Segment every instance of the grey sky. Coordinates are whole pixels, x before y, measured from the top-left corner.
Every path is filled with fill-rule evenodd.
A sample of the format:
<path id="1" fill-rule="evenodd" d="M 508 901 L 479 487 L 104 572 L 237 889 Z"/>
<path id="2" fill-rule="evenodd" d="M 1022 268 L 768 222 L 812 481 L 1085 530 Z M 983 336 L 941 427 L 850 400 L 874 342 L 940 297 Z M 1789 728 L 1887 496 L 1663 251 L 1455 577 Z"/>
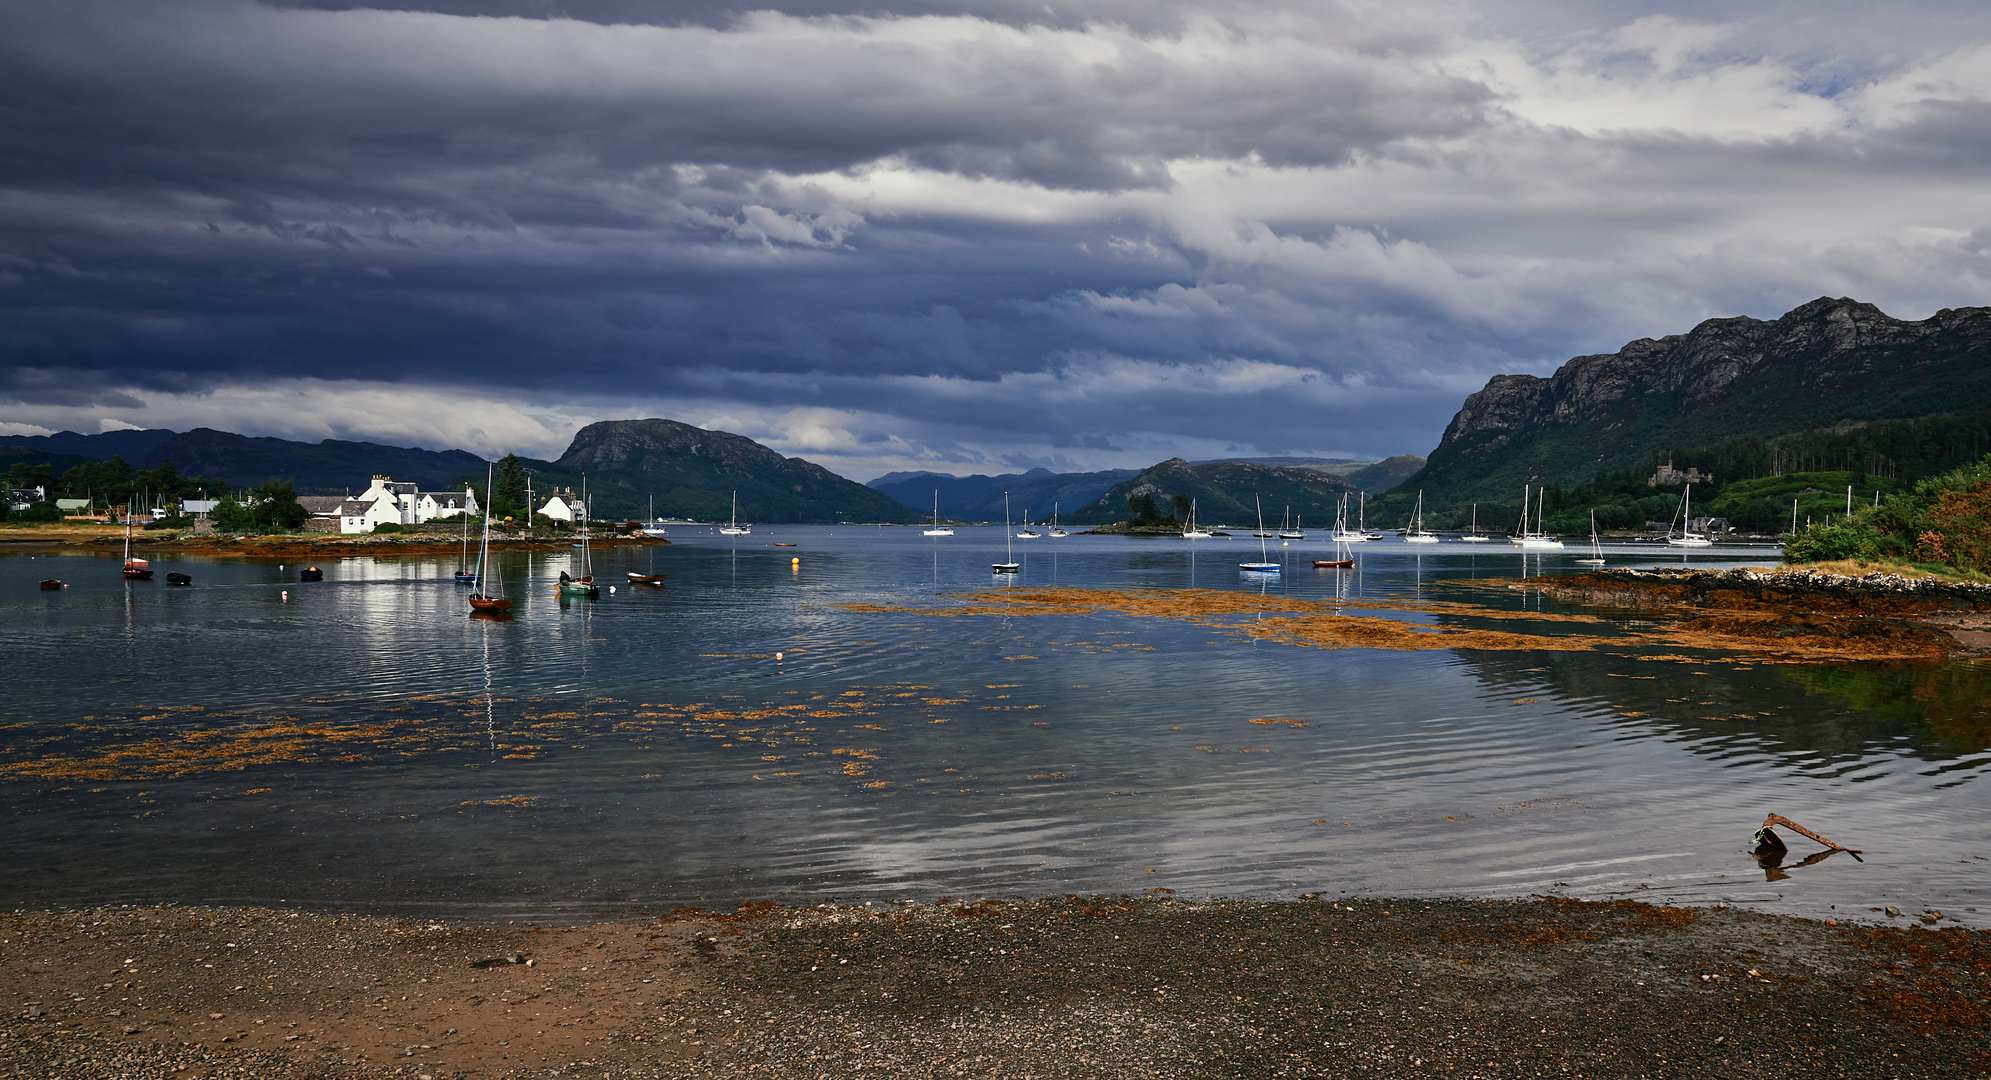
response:
<path id="1" fill-rule="evenodd" d="M 860 479 L 891 469 L 1098 468 L 1231 452 L 1369 455 L 1427 451 L 1462 398 L 1495 372 L 1532 371 L 1721 314 L 1773 315 L 1819 295 L 1855 295 L 1904 318 L 1986 301 L 1991 214 L 1991 20 L 1965 4 L 1249 3 L 1236 5 L 956 3 L 746 5 L 444 0 L 425 3 L 0 2 L 0 432 L 203 424 L 255 433 L 556 453 L 581 422 L 656 414 L 738 431 Z"/>

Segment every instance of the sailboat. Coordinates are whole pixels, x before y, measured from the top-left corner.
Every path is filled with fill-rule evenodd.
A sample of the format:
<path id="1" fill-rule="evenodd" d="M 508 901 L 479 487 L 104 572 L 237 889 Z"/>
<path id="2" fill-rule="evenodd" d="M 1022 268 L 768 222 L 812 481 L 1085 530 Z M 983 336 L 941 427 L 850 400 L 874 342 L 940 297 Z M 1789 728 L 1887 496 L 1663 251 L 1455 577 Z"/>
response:
<path id="1" fill-rule="evenodd" d="M 1334 539 L 1336 558 L 1331 560 L 1314 560 L 1315 568 L 1353 568 L 1352 554 L 1348 548 L 1348 542 L 1339 538 L 1348 532 L 1345 526 L 1346 493 L 1338 501 L 1335 525 L 1331 535 Z"/>
<path id="2" fill-rule="evenodd" d="M 1669 533 L 1665 543 L 1673 546 L 1690 547 L 1704 547 L 1711 546 L 1713 541 L 1704 535 L 1691 533 L 1691 483 L 1684 488 L 1681 510 L 1682 536 L 1672 537 L 1669 522 Z"/>
<path id="3" fill-rule="evenodd" d="M 1490 539 L 1480 531 L 1477 525 L 1476 502 L 1472 504 L 1472 522 L 1468 533 L 1459 537 L 1459 542 L 1486 542 Z"/>
<path id="4" fill-rule="evenodd" d="M 1299 525 L 1299 520 L 1295 518 L 1291 529 L 1286 528 L 1283 513 L 1282 515 L 1282 527 L 1278 534 L 1279 538 L 1288 540 L 1295 539 L 1305 539 L 1305 534 Z"/>
<path id="5" fill-rule="evenodd" d="M 131 552 L 131 524 L 128 509 L 125 518 L 124 555 L 122 573 L 127 580 L 150 580 L 154 573 L 147 560 L 133 558 Z"/>
<path id="6" fill-rule="evenodd" d="M 461 542 L 460 569 L 454 573 L 454 579 L 458 584 L 473 585 L 478 581 L 477 573 L 470 568 L 470 559 L 468 553 L 468 513 L 467 506 L 461 516 Z M 487 482 L 485 502 L 489 502 L 490 488 Z"/>
<path id="7" fill-rule="evenodd" d="M 1344 493 L 1338 505 L 1336 523 L 1329 539 L 1338 544 L 1364 543 L 1372 538 L 1362 529 L 1350 530 L 1346 527 L 1346 493 Z"/>
<path id="8" fill-rule="evenodd" d="M 1197 539 L 1210 538 L 1212 534 L 1196 525 L 1196 500 L 1192 499 L 1192 507 L 1188 523 L 1181 535 L 1185 539 Z"/>
<path id="9" fill-rule="evenodd" d="M 580 576 L 577 578 L 562 570 L 559 577 L 559 588 L 561 592 L 595 597 L 600 592 L 592 574 L 589 522 L 591 515 L 587 497 L 584 476 L 582 495 L 580 506 L 581 514 L 580 542 L 576 545 L 580 550 Z"/>
<path id="10" fill-rule="evenodd" d="M 493 582 L 486 576 L 489 556 L 490 501 L 487 496 L 478 560 L 472 580 L 485 585 L 468 596 L 473 614 L 494 615 L 506 615 L 514 602 L 502 596 L 501 580 Z M 487 467 L 487 494 L 490 489 L 491 468 Z"/>
<path id="11" fill-rule="evenodd" d="M 1006 561 L 992 564 L 992 568 L 995 573 L 1016 573 L 1020 571 L 1020 565 L 1013 560 L 1013 541 L 1009 534 L 1010 525 L 1009 510 L 1009 496 L 1005 491 L 1005 529 Z"/>
<path id="12" fill-rule="evenodd" d="M 1531 491 L 1529 485 L 1524 485 L 1524 497 L 1522 518 L 1519 533 L 1510 539 L 1513 546 L 1525 550 L 1561 550 L 1565 547 L 1561 541 L 1547 536 L 1542 530 L 1541 521 L 1546 492 L 1544 487 L 1536 501 L 1536 530 L 1530 531 L 1528 527 L 1528 512 Z"/>
<path id="13" fill-rule="evenodd" d="M 1264 531 L 1262 504 L 1256 495 L 1254 500 L 1257 507 L 1259 530 L 1255 535 L 1261 539 L 1261 561 L 1239 563 L 1242 569 L 1249 572 L 1268 573 L 1279 573 L 1283 567 L 1278 563 L 1269 561 L 1269 557 L 1264 540 L 1271 535 Z"/>
<path id="14" fill-rule="evenodd" d="M 937 489 L 934 489 L 934 503 L 933 526 L 923 531 L 923 535 L 930 536 L 952 536 L 955 532 L 950 528 L 941 526 L 939 522 L 937 503 Z"/>
<path id="15" fill-rule="evenodd" d="M 740 526 L 737 521 L 737 490 L 732 493 L 732 515 L 728 526 L 720 528 L 719 533 L 723 535 L 739 536 L 751 534 L 751 525 L 745 526 Z"/>
<path id="16" fill-rule="evenodd" d="M 1022 530 L 1016 534 L 1016 538 L 1029 539 L 1040 538 L 1041 534 L 1029 528 L 1028 513 L 1026 509 L 1024 524 Z"/>
<path id="17" fill-rule="evenodd" d="M 1054 508 L 1053 523 L 1048 535 L 1054 538 L 1066 537 L 1069 534 L 1058 526 L 1058 503 L 1054 502 Z"/>
<path id="18" fill-rule="evenodd" d="M 649 514 L 648 519 L 642 530 L 643 534 L 651 538 L 668 539 L 668 532 L 664 522 L 656 517 L 654 510 L 654 494 L 650 494 L 649 499 Z"/>
<path id="19" fill-rule="evenodd" d="M 1594 508 L 1590 513 L 1591 521 L 1591 553 L 1589 557 L 1580 558 L 1574 561 L 1582 565 L 1595 565 L 1600 566 L 1605 564 L 1596 527 Z"/>
<path id="20" fill-rule="evenodd" d="M 1420 489 L 1410 528 L 1403 535 L 1404 542 L 1421 544 L 1438 543 L 1440 538 L 1436 535 L 1425 531 L 1423 525 L 1422 505 L 1423 495 Z"/>

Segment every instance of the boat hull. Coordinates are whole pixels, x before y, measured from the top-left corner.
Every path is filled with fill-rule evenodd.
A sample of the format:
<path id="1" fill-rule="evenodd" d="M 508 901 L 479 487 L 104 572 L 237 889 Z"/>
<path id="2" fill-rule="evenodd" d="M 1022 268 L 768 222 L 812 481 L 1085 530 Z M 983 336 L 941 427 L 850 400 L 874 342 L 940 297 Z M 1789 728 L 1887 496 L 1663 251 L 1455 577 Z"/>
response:
<path id="1" fill-rule="evenodd" d="M 39 582 L 39 589 L 43 591 L 58 591 L 65 587 L 64 583 L 56 579 L 46 579 Z"/>
<path id="2" fill-rule="evenodd" d="M 314 567 L 308 567 L 299 572 L 299 580 L 306 582 L 321 581 L 323 577 L 323 573 L 321 569 Z"/>
<path id="3" fill-rule="evenodd" d="M 166 581 L 169 585 L 178 586 L 186 586 L 191 584 L 192 580 L 190 575 L 176 572 L 166 574 Z"/>
<path id="4" fill-rule="evenodd" d="M 992 570 L 996 573 L 1003 573 L 1012 574 L 1020 572 L 1020 564 L 1012 563 L 1005 563 L 1003 564 L 992 564 Z"/>
<path id="5" fill-rule="evenodd" d="M 1352 568 L 1354 565 L 1354 560 L 1350 559 L 1348 560 L 1315 560 L 1312 564 L 1317 568 Z"/>
<path id="6" fill-rule="evenodd" d="M 490 615 L 505 614 L 509 612 L 514 602 L 507 598 L 495 598 L 478 595 L 474 595 L 468 598 L 474 614 Z"/>
<path id="7" fill-rule="evenodd" d="M 129 580 L 151 580 L 155 572 L 149 568 L 126 565 L 122 570 L 123 576 Z"/>
<path id="8" fill-rule="evenodd" d="M 627 578 L 630 584 L 637 585 L 661 586 L 665 584 L 666 575 L 661 574 L 647 575 L 629 571 Z"/>
<path id="9" fill-rule="evenodd" d="M 1562 542 L 1553 540 L 1514 540 L 1513 546 L 1522 550 L 1563 550 L 1565 546 Z"/>
<path id="10" fill-rule="evenodd" d="M 1283 567 L 1276 563 L 1240 563 L 1240 568 L 1246 572 L 1261 573 L 1279 573 Z"/>

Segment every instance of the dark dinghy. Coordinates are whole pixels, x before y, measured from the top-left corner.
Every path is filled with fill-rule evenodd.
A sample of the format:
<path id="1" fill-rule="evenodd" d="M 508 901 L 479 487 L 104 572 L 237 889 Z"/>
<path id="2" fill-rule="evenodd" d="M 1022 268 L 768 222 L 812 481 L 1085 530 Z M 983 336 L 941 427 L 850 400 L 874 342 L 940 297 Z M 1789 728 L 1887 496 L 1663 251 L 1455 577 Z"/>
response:
<path id="1" fill-rule="evenodd" d="M 323 572 L 320 568 L 313 566 L 309 566 L 300 571 L 299 581 L 310 582 L 321 581 L 323 578 Z"/>
<path id="2" fill-rule="evenodd" d="M 169 585 L 180 586 L 187 586 L 191 584 L 192 580 L 191 576 L 187 574 L 178 572 L 169 572 L 166 576 L 166 581 Z"/>
<path id="3" fill-rule="evenodd" d="M 44 579 L 39 582 L 39 588 L 44 591 L 55 591 L 60 590 L 66 587 L 64 583 L 57 579 Z"/>

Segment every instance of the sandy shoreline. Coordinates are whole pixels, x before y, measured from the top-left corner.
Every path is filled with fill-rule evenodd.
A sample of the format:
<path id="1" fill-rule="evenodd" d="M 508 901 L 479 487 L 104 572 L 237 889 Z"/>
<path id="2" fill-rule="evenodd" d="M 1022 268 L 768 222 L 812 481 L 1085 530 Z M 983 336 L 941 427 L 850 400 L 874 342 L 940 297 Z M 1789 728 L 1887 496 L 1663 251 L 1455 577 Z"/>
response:
<path id="1" fill-rule="evenodd" d="M 459 925 L 266 909 L 120 908 L 0 917 L 0 966 L 11 1000 L 0 1028 L 0 1076 L 196 1077 L 725 1077 L 1790 1076 L 1930 1077 L 1980 1074 L 1991 1062 L 1991 938 L 1972 930 L 1825 923 L 1728 909 L 1674 909 L 1624 903 L 1377 900 L 1183 903 L 1158 893 L 1145 898 L 1076 897 L 1030 902 L 750 910 L 730 917 L 682 913 L 562 927 Z"/>

